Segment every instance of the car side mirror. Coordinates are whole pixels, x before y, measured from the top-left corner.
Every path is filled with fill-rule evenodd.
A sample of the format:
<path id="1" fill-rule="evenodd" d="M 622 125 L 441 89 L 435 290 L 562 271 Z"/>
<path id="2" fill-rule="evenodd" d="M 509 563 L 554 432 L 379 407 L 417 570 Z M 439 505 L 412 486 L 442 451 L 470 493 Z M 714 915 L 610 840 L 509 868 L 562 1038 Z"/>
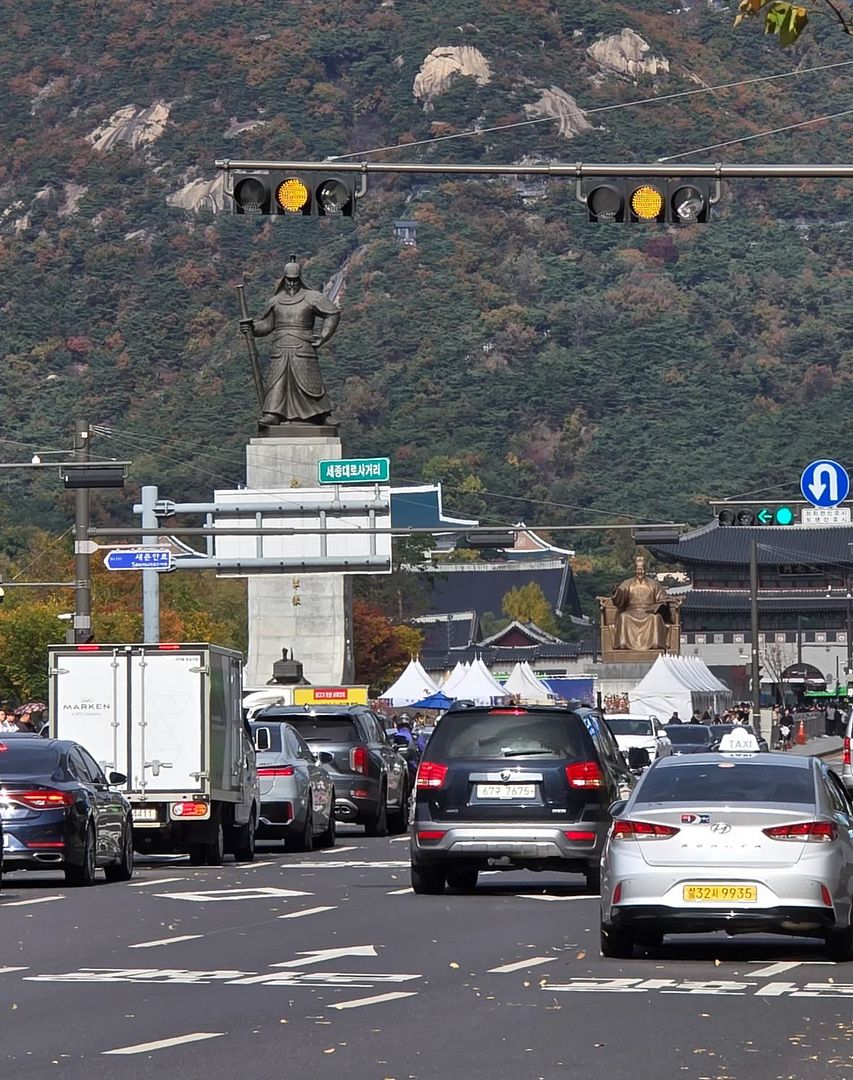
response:
<path id="1" fill-rule="evenodd" d="M 127 776 L 119 772 L 113 771 L 108 774 L 108 783 L 111 785 L 121 785 L 127 782 Z"/>
<path id="2" fill-rule="evenodd" d="M 260 752 L 269 751 L 271 746 L 270 730 L 266 727 L 256 728 L 254 735 L 254 744 L 256 751 Z"/>
<path id="3" fill-rule="evenodd" d="M 320 751 L 317 756 L 317 760 L 322 764 L 330 764 L 334 762 L 334 756 L 331 752 L 327 751 Z"/>
<path id="4" fill-rule="evenodd" d="M 618 818 L 624 811 L 627 805 L 627 800 L 623 799 L 614 801 L 607 810 L 612 818 Z"/>

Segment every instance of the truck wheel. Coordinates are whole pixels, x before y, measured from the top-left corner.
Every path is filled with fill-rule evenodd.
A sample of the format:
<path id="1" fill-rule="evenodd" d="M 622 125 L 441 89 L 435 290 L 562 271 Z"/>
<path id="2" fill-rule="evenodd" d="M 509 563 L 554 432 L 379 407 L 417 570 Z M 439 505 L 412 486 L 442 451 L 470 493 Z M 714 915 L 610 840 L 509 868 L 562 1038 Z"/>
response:
<path id="1" fill-rule="evenodd" d="M 285 850 L 295 852 L 309 852 L 313 850 L 314 844 L 314 831 L 313 804 L 309 801 L 306 810 L 306 815 L 305 824 L 302 832 L 291 838 L 285 840 Z"/>
<path id="2" fill-rule="evenodd" d="M 96 860 L 95 855 L 96 838 L 93 826 L 89 825 L 87 828 L 83 851 L 82 861 L 79 866 L 72 865 L 65 868 L 65 879 L 67 884 L 74 887 L 88 887 L 95 883 Z"/>
<path id="3" fill-rule="evenodd" d="M 256 836 L 256 820 L 253 810 L 246 825 L 238 829 L 238 840 L 232 851 L 236 862 L 252 862 L 255 856 Z"/>
<path id="4" fill-rule="evenodd" d="M 374 819 L 365 825 L 365 835 L 371 837 L 382 837 L 387 836 L 388 832 L 387 797 L 386 789 L 382 788 L 380 792 L 379 802 Z"/>
<path id="5" fill-rule="evenodd" d="M 209 866 L 221 866 L 224 858 L 225 845 L 224 832 L 221 817 L 215 823 L 216 832 L 213 840 L 203 845 L 205 862 Z"/>
<path id="6" fill-rule="evenodd" d="M 127 819 L 122 842 L 122 851 L 116 863 L 105 867 L 105 874 L 107 882 L 119 882 L 128 881 L 133 877 L 134 859 L 133 838 L 131 821 Z"/>

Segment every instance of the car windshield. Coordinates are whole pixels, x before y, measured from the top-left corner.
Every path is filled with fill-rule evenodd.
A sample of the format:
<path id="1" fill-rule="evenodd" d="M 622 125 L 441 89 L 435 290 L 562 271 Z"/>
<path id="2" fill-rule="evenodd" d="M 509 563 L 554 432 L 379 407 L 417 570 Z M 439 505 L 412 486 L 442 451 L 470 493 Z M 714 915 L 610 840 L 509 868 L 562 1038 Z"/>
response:
<path id="1" fill-rule="evenodd" d="M 749 762 L 726 760 L 651 769 L 645 776 L 636 792 L 635 803 L 674 803 L 678 804 L 739 803 L 815 804 L 815 793 L 811 770 L 807 768 Z"/>
<path id="2" fill-rule="evenodd" d="M 0 784 L 5 780 L 22 777 L 29 778 L 51 778 L 58 770 L 61 758 L 60 751 L 54 746 L 47 746 L 38 739 L 33 743 L 28 740 L 15 741 L 11 739 L 5 742 L 0 735 Z"/>
<path id="3" fill-rule="evenodd" d="M 430 737 L 429 752 L 431 758 L 491 759 L 505 757 L 542 756 L 574 759 L 586 755 L 578 725 L 570 717 L 541 714 L 492 714 L 472 716 L 461 713 L 446 715 Z"/>
<path id="4" fill-rule="evenodd" d="M 705 725 L 667 725 L 666 731 L 673 745 L 694 744 L 711 744 L 711 730 Z"/>
<path id="5" fill-rule="evenodd" d="M 612 717 L 605 716 L 606 723 L 614 735 L 639 736 L 654 736 L 654 731 L 651 720 L 644 718 Z"/>

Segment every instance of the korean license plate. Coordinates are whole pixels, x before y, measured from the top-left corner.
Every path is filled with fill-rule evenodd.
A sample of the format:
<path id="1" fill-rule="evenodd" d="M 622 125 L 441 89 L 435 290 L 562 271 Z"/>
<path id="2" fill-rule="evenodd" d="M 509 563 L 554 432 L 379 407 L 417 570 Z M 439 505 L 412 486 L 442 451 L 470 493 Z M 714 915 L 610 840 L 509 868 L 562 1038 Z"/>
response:
<path id="1" fill-rule="evenodd" d="M 155 807 L 133 807 L 132 812 L 133 821 L 158 821 L 158 809 Z"/>
<path id="2" fill-rule="evenodd" d="M 711 903 L 728 902 L 753 903 L 757 902 L 757 886 L 731 883 L 713 885 L 689 884 L 683 886 L 683 901 L 690 903 Z"/>
<path id="3" fill-rule="evenodd" d="M 533 783 L 528 785 L 520 784 L 478 784 L 476 791 L 477 799 L 496 799 L 500 800 L 523 799 L 534 799 L 536 795 L 536 787 Z"/>

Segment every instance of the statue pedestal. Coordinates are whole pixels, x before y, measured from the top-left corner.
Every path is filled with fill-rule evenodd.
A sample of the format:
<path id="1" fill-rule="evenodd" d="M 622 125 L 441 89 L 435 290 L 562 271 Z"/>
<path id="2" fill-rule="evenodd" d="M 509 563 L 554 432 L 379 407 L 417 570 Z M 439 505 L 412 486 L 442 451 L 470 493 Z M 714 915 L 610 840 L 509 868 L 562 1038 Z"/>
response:
<path id="1" fill-rule="evenodd" d="M 335 685 L 352 681 L 352 642 L 349 586 L 344 574 L 294 575 L 252 575 L 248 579 L 248 656 L 245 680 L 246 686 L 261 687 L 271 680 L 274 662 L 281 660 L 282 649 L 287 648 L 293 658 L 303 664 L 305 678 L 313 684 Z M 300 430 L 281 435 L 282 428 L 271 429 L 275 434 L 251 439 L 247 447 L 247 487 L 267 492 L 290 491 L 296 486 L 309 488 L 318 487 L 318 461 L 341 458 L 341 443 L 336 430 L 314 425 L 299 425 Z"/>

